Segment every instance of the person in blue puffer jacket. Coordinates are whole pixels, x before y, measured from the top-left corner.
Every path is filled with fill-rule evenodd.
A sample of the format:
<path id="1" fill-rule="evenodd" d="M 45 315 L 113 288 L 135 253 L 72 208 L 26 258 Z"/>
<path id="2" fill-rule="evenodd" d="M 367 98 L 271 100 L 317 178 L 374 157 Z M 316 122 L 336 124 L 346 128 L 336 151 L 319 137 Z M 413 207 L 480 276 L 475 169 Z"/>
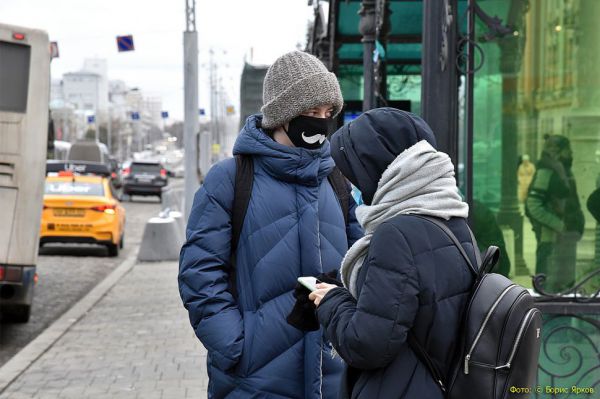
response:
<path id="1" fill-rule="evenodd" d="M 264 82 L 262 115 L 249 116 L 234 146 L 233 153 L 252 156 L 254 168 L 254 178 L 250 200 L 236 252 L 235 279 L 237 298 L 232 296 L 229 284 L 231 241 L 231 222 L 236 166 L 235 159 L 227 159 L 213 166 L 196 194 L 187 226 L 186 241 L 181 251 L 178 281 L 181 296 L 196 335 L 208 351 L 209 398 L 264 398 L 333 399 L 338 398 L 343 362 L 331 355 L 331 346 L 324 338 L 322 330 L 305 333 L 289 325 L 285 320 L 295 303 L 293 293 L 298 277 L 316 275 L 338 269 L 346 250 L 363 235 L 354 215 L 355 204 L 351 198 L 347 226 L 340 202 L 327 178 L 335 166 L 326 137 L 328 121 L 342 109 L 342 99 L 338 81 L 318 59 L 306 53 L 295 51 L 282 56 L 269 68 Z"/>
<path id="2" fill-rule="evenodd" d="M 343 261 L 340 272 L 345 288 L 321 283 L 309 297 L 317 306 L 317 316 L 334 348 L 347 364 L 339 398 L 360 399 L 442 399 L 446 396 L 419 355 L 421 346 L 446 379 L 454 363 L 453 355 L 458 347 L 461 321 L 474 279 L 466 262 L 455 245 L 439 226 L 423 217 L 435 218 L 453 232 L 473 264 L 477 264 L 474 245 L 468 229 L 467 219 L 469 208 L 460 196 L 454 175 L 454 167 L 448 155 L 437 150 L 434 134 L 424 120 L 413 114 L 391 108 L 380 108 L 366 112 L 336 132 L 331 138 L 332 154 L 337 166 L 356 188 L 364 203 L 356 208 L 356 215 L 366 234 L 350 248 Z M 411 332 L 419 346 L 413 346 L 409 336 Z"/>

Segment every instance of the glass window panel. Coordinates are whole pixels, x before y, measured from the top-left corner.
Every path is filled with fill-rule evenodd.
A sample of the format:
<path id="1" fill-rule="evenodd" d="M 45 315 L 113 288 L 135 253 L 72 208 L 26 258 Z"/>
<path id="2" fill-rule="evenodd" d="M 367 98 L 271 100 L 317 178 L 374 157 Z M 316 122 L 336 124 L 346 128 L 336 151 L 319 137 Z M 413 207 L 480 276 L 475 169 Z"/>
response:
<path id="1" fill-rule="evenodd" d="M 388 100 L 396 101 L 397 100 L 406 100 L 411 102 L 411 112 L 420 115 L 421 109 L 421 75 L 390 75 L 388 71 L 387 82 Z"/>
<path id="2" fill-rule="evenodd" d="M 527 9 L 522 1 L 489 0 L 477 2 L 488 15 L 496 15 L 515 30 L 504 38 L 490 33 L 490 29 L 478 19 L 476 29 L 477 41 L 485 56 L 483 67 L 475 74 L 474 99 L 473 194 L 475 219 L 479 213 L 495 217 L 488 224 L 494 221 L 505 243 L 505 256 L 510 262 L 510 276 L 522 285 L 531 286 L 529 274 L 543 273 L 548 275 L 544 286 L 548 292 L 558 292 L 569 288 L 600 265 L 598 221 L 600 174 L 600 75 L 597 71 L 600 59 L 597 39 L 600 35 L 600 2 L 592 0 L 570 1 L 556 0 L 530 1 Z M 477 236 L 485 235 L 491 229 L 476 222 Z M 589 290 L 600 288 L 598 279 L 589 282 Z"/>
<path id="3" fill-rule="evenodd" d="M 343 64 L 338 67 L 337 75 L 344 100 L 346 101 L 351 100 L 358 100 L 362 101 L 363 97 L 363 86 L 364 82 L 362 65 L 343 65 Z"/>

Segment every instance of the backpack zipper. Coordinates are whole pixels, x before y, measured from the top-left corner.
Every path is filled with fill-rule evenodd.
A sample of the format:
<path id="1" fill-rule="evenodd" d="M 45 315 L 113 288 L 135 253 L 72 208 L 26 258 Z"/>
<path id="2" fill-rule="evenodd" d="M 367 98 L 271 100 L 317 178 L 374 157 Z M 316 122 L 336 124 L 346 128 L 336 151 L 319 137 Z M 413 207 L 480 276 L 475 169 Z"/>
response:
<path id="1" fill-rule="evenodd" d="M 516 285 L 512 284 L 504 290 L 501 294 L 496 300 L 488 312 L 468 352 L 465 357 L 464 362 L 464 374 L 469 374 L 469 363 L 472 354 L 491 316 L 496 308 L 500 302 L 508 292 L 512 289 L 516 287 Z"/>
<path id="2" fill-rule="evenodd" d="M 517 337 L 510 354 L 507 363 L 501 366 L 495 367 L 496 370 L 506 368 L 510 368 L 517 349 L 519 345 L 528 322 L 531 318 L 532 314 L 539 310 L 536 308 L 531 308 L 528 312 L 524 318 L 517 335 Z"/>

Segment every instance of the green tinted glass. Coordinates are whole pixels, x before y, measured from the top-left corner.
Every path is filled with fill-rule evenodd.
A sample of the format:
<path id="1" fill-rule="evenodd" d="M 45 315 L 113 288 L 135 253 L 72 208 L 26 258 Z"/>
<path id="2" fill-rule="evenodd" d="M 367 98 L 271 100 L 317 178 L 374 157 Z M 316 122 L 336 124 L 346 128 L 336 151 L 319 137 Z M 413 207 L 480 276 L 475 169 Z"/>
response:
<path id="1" fill-rule="evenodd" d="M 514 31 L 503 37 L 491 34 L 490 29 L 478 19 L 476 36 L 484 56 L 483 67 L 475 74 L 474 99 L 473 191 L 475 202 L 473 210 L 478 238 L 503 240 L 506 262 L 501 266 L 503 272 L 525 285 L 531 285 L 529 275 L 543 273 L 548 276 L 544 287 L 551 293 L 567 289 L 600 264 L 597 219 L 600 195 L 593 195 L 600 185 L 600 78 L 596 67 L 600 62 L 597 39 L 600 34 L 600 2 L 589 0 L 575 2 L 555 1 L 529 2 L 528 9 L 514 2 L 486 0 L 479 3 L 486 14 L 500 16 Z M 589 289 L 599 285 L 597 280 L 592 280 Z"/>

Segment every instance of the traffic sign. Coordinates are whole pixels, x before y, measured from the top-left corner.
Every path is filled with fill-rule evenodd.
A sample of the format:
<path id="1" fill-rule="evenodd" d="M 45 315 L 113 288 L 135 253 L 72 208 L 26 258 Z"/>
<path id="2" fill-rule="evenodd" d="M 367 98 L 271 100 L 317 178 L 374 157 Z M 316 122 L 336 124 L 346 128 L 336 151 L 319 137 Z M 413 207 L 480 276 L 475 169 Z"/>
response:
<path id="1" fill-rule="evenodd" d="M 204 108 L 200 108 L 199 110 L 199 114 L 200 116 L 204 116 L 206 113 Z"/>
<path id="2" fill-rule="evenodd" d="M 92 124 L 95 123 L 95 116 L 93 115 L 89 115 L 87 118 L 87 120 L 88 124 Z"/>
<path id="3" fill-rule="evenodd" d="M 129 51 L 133 51 L 134 49 L 133 35 L 125 35 L 123 36 L 117 36 L 117 41 L 118 51 L 120 52 Z"/>
<path id="4" fill-rule="evenodd" d="M 164 119 L 168 118 L 169 116 L 169 115 L 168 111 L 162 111 L 161 113 L 161 117 Z"/>
<path id="5" fill-rule="evenodd" d="M 139 120 L 140 118 L 139 112 L 131 112 L 131 119 L 134 120 Z"/>
<path id="6" fill-rule="evenodd" d="M 233 115 L 235 112 L 235 110 L 234 106 L 230 105 L 226 107 L 226 114 L 229 115 Z"/>

